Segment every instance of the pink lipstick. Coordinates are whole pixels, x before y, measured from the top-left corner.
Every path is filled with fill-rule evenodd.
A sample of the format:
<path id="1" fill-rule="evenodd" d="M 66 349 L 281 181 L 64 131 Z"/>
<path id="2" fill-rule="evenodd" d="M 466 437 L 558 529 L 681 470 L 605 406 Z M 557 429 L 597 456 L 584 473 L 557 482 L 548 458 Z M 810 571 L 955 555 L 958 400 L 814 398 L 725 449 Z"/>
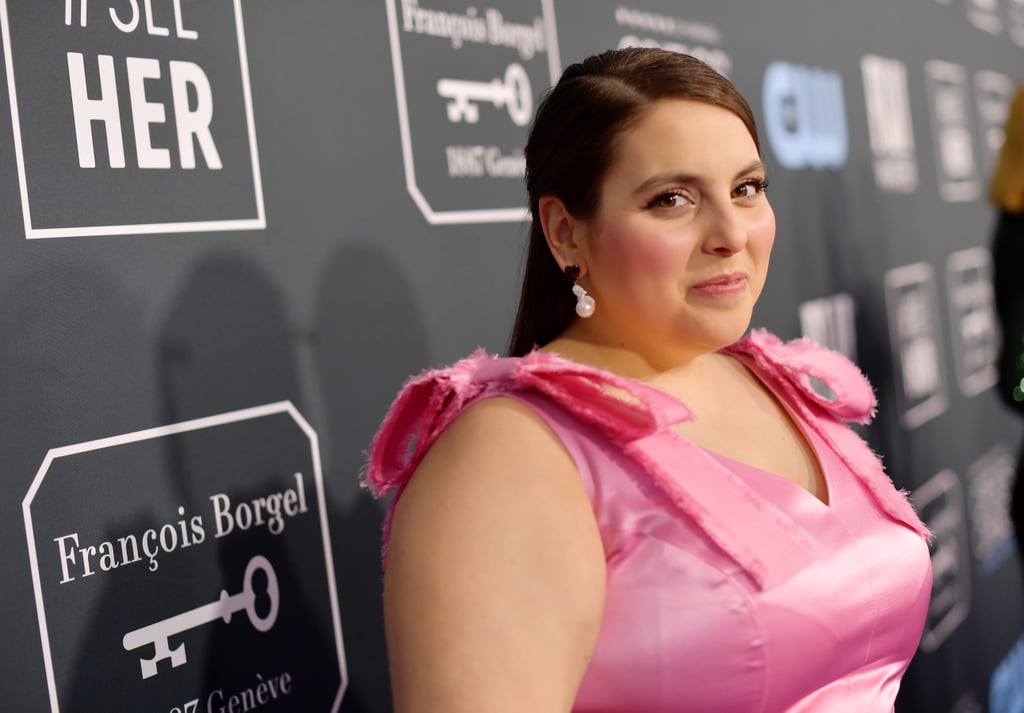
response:
<path id="1" fill-rule="evenodd" d="M 747 274 L 742 271 L 734 271 L 734 272 L 718 275 L 692 285 L 691 290 L 699 295 L 707 297 L 723 297 L 736 295 L 745 291 L 747 287 Z"/>

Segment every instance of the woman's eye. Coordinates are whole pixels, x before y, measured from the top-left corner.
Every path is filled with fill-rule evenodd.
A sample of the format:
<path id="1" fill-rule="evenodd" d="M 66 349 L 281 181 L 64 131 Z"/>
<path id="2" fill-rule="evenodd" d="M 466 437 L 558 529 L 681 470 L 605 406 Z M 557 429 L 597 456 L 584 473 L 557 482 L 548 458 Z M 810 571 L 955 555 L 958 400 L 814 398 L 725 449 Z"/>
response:
<path id="1" fill-rule="evenodd" d="M 684 196 L 677 192 L 668 192 L 656 196 L 648 205 L 649 208 L 673 208 L 682 205 Z"/>
<path id="2" fill-rule="evenodd" d="M 748 198 L 753 197 L 760 193 L 764 192 L 768 184 L 767 179 L 749 179 L 740 184 L 734 191 L 734 197 L 741 198 Z"/>

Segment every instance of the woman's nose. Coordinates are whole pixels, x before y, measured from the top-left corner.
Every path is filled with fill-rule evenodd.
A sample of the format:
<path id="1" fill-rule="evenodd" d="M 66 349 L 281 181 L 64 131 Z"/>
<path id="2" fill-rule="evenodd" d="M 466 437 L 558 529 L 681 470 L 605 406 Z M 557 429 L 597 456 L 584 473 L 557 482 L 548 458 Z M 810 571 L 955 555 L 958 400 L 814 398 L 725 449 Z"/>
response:
<path id="1" fill-rule="evenodd" d="M 715 206 L 709 215 L 704 238 L 703 248 L 704 252 L 711 253 L 722 256 L 732 255 L 742 249 L 746 245 L 747 233 L 746 228 L 739 214 L 736 206 L 730 202 L 724 205 Z"/>

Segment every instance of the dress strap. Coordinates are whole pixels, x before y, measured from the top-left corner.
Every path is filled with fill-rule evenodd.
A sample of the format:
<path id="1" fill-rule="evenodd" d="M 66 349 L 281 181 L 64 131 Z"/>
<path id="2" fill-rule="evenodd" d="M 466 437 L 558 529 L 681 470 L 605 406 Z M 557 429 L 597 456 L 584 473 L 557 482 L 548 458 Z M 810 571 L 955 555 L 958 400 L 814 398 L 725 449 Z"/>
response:
<path id="1" fill-rule="evenodd" d="M 535 351 L 520 358 L 499 358 L 479 350 L 447 369 L 427 370 L 407 382 L 398 395 L 371 444 L 364 483 L 376 496 L 386 495 L 404 484 L 441 433 L 469 404 L 483 397 L 525 389 L 536 390 L 609 435 L 617 442 L 628 442 L 692 418 L 691 412 L 678 400 L 659 390 L 609 372 L 578 364 L 551 354 Z M 631 399 L 620 398 L 609 391 L 607 387 L 623 390 Z"/>

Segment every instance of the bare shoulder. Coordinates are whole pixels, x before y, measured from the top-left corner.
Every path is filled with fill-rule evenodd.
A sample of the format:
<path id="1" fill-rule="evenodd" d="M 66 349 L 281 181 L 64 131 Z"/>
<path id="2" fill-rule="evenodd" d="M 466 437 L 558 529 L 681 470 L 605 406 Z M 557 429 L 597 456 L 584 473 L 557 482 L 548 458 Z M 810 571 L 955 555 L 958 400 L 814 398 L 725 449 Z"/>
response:
<path id="1" fill-rule="evenodd" d="M 436 441 L 421 462 L 402 495 L 396 509 L 392 533 L 390 563 L 400 560 L 407 539 L 421 542 L 426 534 L 438 537 L 475 531 L 476 541 L 491 547 L 499 537 L 506 545 L 511 537 L 536 538 L 547 528 L 561 531 L 547 534 L 566 536 L 567 522 L 582 534 L 597 534 L 590 503 L 573 460 L 543 419 L 529 406 L 511 397 L 492 397 L 477 402 L 460 415 Z M 405 535 L 415 531 L 415 538 Z"/>
<path id="2" fill-rule="evenodd" d="M 545 423 L 529 406 L 506 396 L 480 400 L 457 418 L 427 453 L 395 508 L 385 580 L 385 614 L 396 711 L 442 710 L 459 711 L 495 710 L 496 700 L 512 710 L 569 710 L 594 645 L 603 608 L 605 572 L 603 549 L 590 503 L 572 459 Z M 521 681 L 533 681 L 537 686 L 522 687 Z"/>
<path id="3" fill-rule="evenodd" d="M 478 401 L 459 415 L 437 439 L 418 466 L 401 500 L 424 498 L 430 500 L 440 497 L 443 491 L 445 498 L 456 496 L 462 491 L 494 492 L 496 488 L 508 489 L 504 497 L 526 496 L 531 487 L 555 489 L 573 485 L 580 480 L 572 460 L 558 439 L 539 415 L 522 401 L 509 397 L 498 396 Z"/>
<path id="4" fill-rule="evenodd" d="M 524 403 L 512 397 L 497 396 L 479 401 L 464 411 L 440 437 L 423 461 L 436 460 L 439 453 L 460 455 L 464 458 L 476 461 L 493 460 L 497 449 L 507 449 L 524 457 L 530 456 L 530 452 L 524 452 L 522 446 L 528 443 L 542 451 L 536 455 L 557 460 L 550 463 L 551 467 L 572 468 L 571 460 L 559 441 L 537 412 Z"/>
<path id="5" fill-rule="evenodd" d="M 491 477 L 498 477 L 503 472 L 510 470 L 509 465 L 532 463 L 542 466 L 545 479 L 562 477 L 580 480 L 571 459 L 559 440 L 537 412 L 510 396 L 494 396 L 476 403 L 460 415 L 451 426 L 443 432 L 422 462 L 423 470 L 430 471 L 443 459 L 444 471 L 451 471 L 453 466 L 495 466 L 495 470 L 487 470 Z M 523 477 L 543 475 L 536 471 L 523 472 L 519 471 Z"/>

